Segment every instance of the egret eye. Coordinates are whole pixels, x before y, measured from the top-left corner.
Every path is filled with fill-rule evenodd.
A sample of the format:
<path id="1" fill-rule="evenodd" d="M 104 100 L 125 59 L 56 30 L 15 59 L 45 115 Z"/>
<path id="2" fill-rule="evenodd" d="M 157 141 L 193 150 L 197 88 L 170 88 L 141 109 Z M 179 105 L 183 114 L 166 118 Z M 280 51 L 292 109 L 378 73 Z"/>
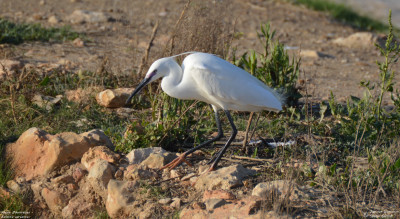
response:
<path id="1" fill-rule="evenodd" d="M 154 70 L 154 71 L 149 74 L 148 78 L 150 78 L 154 76 L 157 72 L 157 69 Z"/>

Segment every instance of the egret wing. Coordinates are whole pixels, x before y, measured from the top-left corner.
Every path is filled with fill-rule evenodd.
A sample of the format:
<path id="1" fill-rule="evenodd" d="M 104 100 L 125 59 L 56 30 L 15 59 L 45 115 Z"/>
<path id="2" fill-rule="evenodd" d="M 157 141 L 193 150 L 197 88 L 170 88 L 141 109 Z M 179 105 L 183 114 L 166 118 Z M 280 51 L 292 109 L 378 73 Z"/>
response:
<path id="1" fill-rule="evenodd" d="M 218 63 L 197 63 L 192 66 L 191 73 L 193 76 L 193 80 L 196 81 L 197 86 L 201 89 L 206 98 L 212 98 L 220 103 L 221 107 L 231 106 L 228 108 L 239 110 L 245 110 L 256 107 L 262 107 L 269 108 L 273 110 L 281 110 L 281 102 L 272 89 L 268 87 L 256 78 L 245 71 L 223 60 Z"/>

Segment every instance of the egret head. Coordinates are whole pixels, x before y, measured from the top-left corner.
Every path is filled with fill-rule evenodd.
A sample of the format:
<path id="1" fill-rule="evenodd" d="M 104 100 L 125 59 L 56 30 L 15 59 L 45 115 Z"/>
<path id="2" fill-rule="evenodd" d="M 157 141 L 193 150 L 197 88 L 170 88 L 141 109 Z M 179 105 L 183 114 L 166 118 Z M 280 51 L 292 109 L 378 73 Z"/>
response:
<path id="1" fill-rule="evenodd" d="M 169 72 L 170 67 L 169 69 L 170 62 L 175 62 L 172 58 L 168 57 L 169 58 L 163 58 L 156 61 L 151 65 L 145 77 L 139 84 L 128 99 L 127 98 L 126 104 L 130 103 L 132 98 L 144 87 L 148 84 L 158 79 L 158 78 L 166 76 Z"/>

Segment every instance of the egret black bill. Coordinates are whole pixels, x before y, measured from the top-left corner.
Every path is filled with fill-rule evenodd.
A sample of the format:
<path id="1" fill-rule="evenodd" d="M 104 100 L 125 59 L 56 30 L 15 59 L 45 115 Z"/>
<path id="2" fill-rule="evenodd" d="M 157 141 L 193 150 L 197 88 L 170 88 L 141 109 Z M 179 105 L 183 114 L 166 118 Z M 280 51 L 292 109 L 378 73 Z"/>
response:
<path id="1" fill-rule="evenodd" d="M 147 77 L 149 78 L 146 78 L 140 82 L 140 83 L 133 92 L 127 100 L 125 104 L 127 105 L 130 104 L 132 98 L 139 92 L 140 92 L 143 87 L 144 87 L 150 82 L 151 78 L 152 77 Z"/>

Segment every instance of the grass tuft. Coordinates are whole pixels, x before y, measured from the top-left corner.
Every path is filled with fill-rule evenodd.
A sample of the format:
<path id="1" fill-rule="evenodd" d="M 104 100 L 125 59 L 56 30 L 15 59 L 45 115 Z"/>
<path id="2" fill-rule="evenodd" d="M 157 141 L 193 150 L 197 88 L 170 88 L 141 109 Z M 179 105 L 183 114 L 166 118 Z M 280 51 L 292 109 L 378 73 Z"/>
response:
<path id="1" fill-rule="evenodd" d="M 72 31 L 70 27 L 66 26 L 61 28 L 45 28 L 38 24 L 18 24 L 2 18 L 0 18 L 0 44 L 4 43 L 13 44 L 20 44 L 26 41 L 48 41 L 52 40 L 57 41 L 62 41 L 73 40 L 79 37 L 81 34 Z"/>

